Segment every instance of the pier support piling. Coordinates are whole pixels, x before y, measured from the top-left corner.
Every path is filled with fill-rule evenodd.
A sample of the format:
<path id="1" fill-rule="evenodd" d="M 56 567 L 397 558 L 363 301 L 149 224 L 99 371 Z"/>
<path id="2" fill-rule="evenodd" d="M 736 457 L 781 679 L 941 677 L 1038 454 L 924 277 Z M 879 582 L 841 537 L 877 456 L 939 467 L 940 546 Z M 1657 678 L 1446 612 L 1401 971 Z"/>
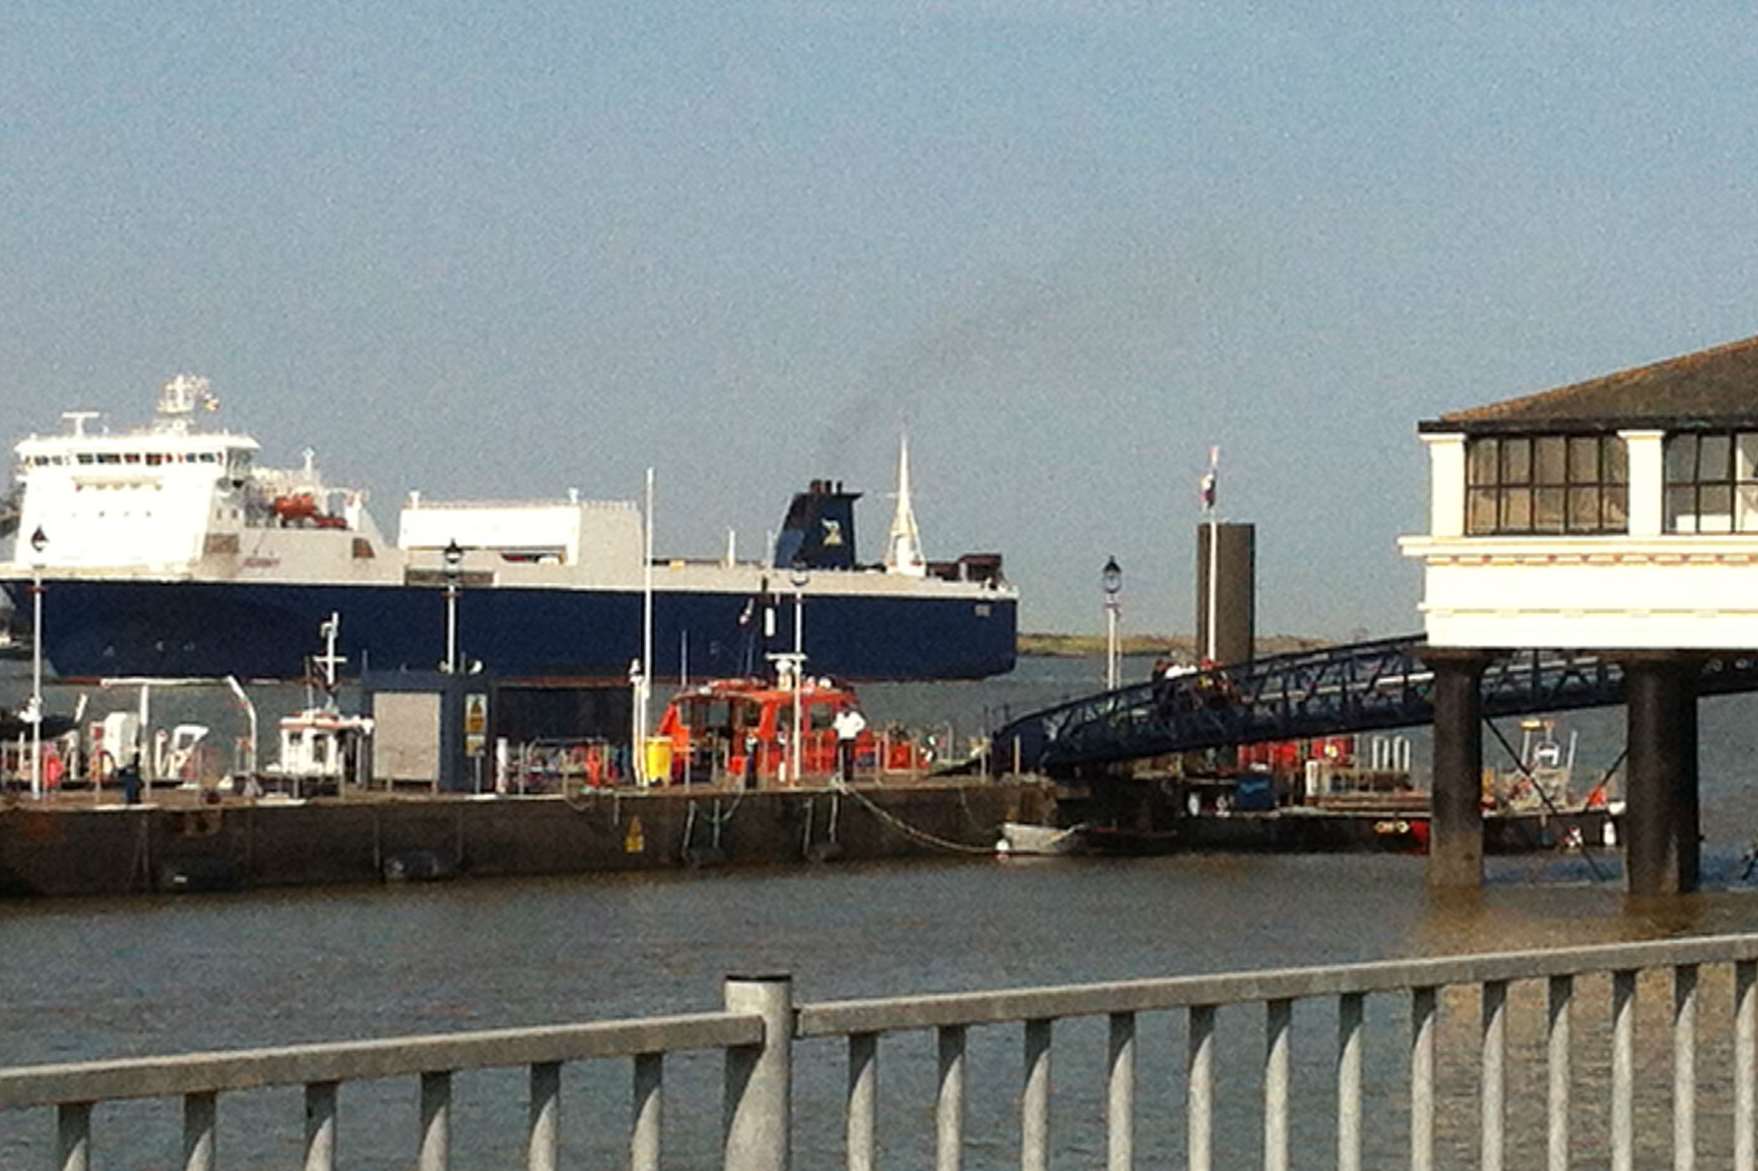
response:
<path id="1" fill-rule="evenodd" d="M 1620 656 L 1625 682 L 1628 751 L 1625 832 L 1627 890 L 1634 895 L 1667 895 L 1694 891 L 1698 885 L 1700 853 L 1699 834 L 1697 681 L 1702 669 L 1702 658 L 1693 654 L 1659 651 Z"/>
<path id="2" fill-rule="evenodd" d="M 1430 647 L 1421 654 L 1433 671 L 1433 768 L 1428 872 L 1428 885 L 1439 888 L 1478 887 L 1483 875 L 1481 676 L 1494 657 L 1491 652 L 1472 649 Z"/>

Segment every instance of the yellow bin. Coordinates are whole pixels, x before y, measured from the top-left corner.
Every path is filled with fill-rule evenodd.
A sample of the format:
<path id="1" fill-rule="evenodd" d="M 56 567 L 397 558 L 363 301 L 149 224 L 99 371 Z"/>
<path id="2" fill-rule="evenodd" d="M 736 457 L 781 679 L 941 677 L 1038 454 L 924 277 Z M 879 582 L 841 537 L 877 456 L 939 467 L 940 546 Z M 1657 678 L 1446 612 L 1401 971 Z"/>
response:
<path id="1" fill-rule="evenodd" d="M 673 746 L 670 737 L 648 737 L 645 746 L 646 779 L 648 784 L 665 784 L 670 782 L 672 764 Z"/>

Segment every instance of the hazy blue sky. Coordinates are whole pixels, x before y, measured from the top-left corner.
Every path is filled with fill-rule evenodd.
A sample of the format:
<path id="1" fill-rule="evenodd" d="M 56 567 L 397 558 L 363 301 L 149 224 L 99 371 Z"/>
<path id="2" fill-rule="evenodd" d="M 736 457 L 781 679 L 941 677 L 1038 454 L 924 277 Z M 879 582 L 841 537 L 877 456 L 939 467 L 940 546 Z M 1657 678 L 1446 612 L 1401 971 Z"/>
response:
<path id="1" fill-rule="evenodd" d="M 1100 564 L 1112 553 L 1124 564 L 1128 628 L 1190 630 L 1196 485 L 1210 443 L 1222 445 L 1224 513 L 1258 523 L 1261 628 L 1327 634 L 1416 630 L 1419 580 L 1393 543 L 1425 517 L 1419 418 L 1756 333 L 1758 20 L 1733 5 L 981 2 L 524 3 L 14 3 L 0 10 L 0 399 L 7 431 L 50 430 L 75 405 L 142 419 L 158 382 L 182 368 L 210 375 L 237 425 L 289 463 L 310 442 L 333 480 L 365 484 L 387 529 L 403 494 L 636 496 L 645 466 L 658 466 L 660 550 L 711 555 L 733 525 L 750 556 L 798 484 L 821 474 L 872 492 L 860 513 L 868 553 L 879 552 L 899 426 L 911 427 L 922 530 L 931 556 L 1002 549 L 1030 628 L 1098 629 Z"/>

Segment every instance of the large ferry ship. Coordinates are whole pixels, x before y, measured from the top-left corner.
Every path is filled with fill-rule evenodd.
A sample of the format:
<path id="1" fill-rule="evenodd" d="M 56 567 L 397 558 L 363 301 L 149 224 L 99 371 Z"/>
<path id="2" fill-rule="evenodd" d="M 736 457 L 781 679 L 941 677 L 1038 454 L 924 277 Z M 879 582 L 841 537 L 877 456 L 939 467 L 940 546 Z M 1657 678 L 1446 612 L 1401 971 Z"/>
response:
<path id="1" fill-rule="evenodd" d="M 15 552 L 0 568 L 0 583 L 20 613 L 29 613 L 33 574 L 46 585 L 42 644 L 51 669 L 62 678 L 133 676 L 297 679 L 318 625 L 337 613 L 350 669 L 434 670 L 447 655 L 448 586 L 455 587 L 458 653 L 502 678 L 624 680 L 643 651 L 645 598 L 651 582 L 653 669 L 660 677 L 751 674 L 764 671 L 767 652 L 791 650 L 798 591 L 808 671 L 857 679 L 959 679 L 1004 673 L 1014 665 L 1017 598 L 995 553 L 933 563 L 924 557 L 910 500 L 907 446 L 900 450 L 897 505 L 882 562 L 864 565 L 855 554 L 855 493 L 822 479 L 795 496 L 764 560 L 738 560 L 732 547 L 719 559 L 652 559 L 639 505 L 566 497 L 536 501 L 435 501 L 410 492 L 393 543 L 375 525 L 362 492 L 324 484 L 309 450 L 301 468 L 256 467 L 259 444 L 249 436 L 198 425 L 219 406 L 206 380 L 182 374 L 163 386 L 151 425 L 113 434 L 97 426 L 93 412 L 69 412 L 66 432 L 19 442 Z"/>

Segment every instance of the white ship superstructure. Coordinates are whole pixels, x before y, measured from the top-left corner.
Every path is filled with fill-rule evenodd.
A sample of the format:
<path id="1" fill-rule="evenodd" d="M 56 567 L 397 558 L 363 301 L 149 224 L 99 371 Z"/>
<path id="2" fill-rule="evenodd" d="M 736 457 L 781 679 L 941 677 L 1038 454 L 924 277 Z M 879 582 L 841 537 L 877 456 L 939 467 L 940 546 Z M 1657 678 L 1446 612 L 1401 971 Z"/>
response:
<path id="1" fill-rule="evenodd" d="M 290 470 L 255 467 L 259 443 L 245 435 L 194 428 L 194 415 L 219 409 L 206 380 L 183 374 L 164 385 L 153 425 L 120 433 L 91 432 L 95 412 L 67 412 L 68 434 L 29 437 L 17 446 L 20 483 L 24 489 L 18 532 L 27 535 L 41 529 L 47 538 L 42 562 L 45 569 L 158 576 L 232 578 L 262 570 L 301 580 L 333 576 L 348 562 L 374 559 L 385 543 L 364 506 L 363 493 L 324 487 L 309 451 L 303 468 Z M 401 566 L 391 565 L 388 572 L 340 572 L 346 580 L 396 580 Z"/>

